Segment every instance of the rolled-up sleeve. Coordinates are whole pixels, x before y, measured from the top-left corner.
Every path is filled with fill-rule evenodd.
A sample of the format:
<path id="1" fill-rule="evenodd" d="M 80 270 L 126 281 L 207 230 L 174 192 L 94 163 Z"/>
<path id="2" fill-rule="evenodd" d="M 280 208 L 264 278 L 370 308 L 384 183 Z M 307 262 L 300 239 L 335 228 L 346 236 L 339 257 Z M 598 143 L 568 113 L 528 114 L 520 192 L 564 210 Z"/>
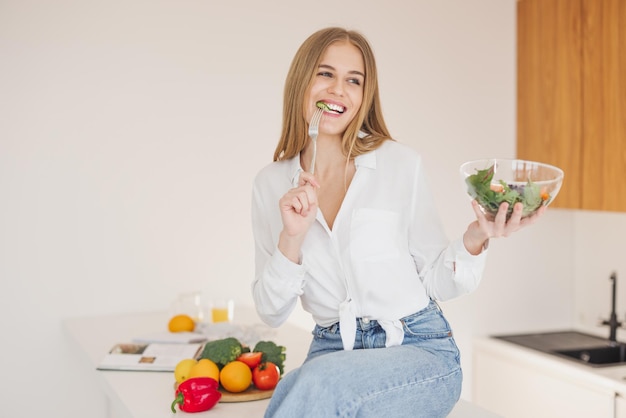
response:
<path id="1" fill-rule="evenodd" d="M 272 207 L 268 207 L 264 202 L 262 197 L 268 194 L 268 190 L 263 190 L 263 185 L 255 182 L 253 189 L 252 204 L 252 226 L 255 242 L 255 278 L 252 284 L 252 293 L 258 315 L 264 322 L 273 327 L 280 326 L 288 317 L 295 307 L 299 297 L 304 291 L 306 266 L 294 263 L 283 255 L 277 248 L 277 238 L 280 231 L 280 225 L 273 225 L 272 223 L 280 222 L 280 218 L 274 219 L 278 211 L 276 207 L 278 200 L 274 201 Z"/>

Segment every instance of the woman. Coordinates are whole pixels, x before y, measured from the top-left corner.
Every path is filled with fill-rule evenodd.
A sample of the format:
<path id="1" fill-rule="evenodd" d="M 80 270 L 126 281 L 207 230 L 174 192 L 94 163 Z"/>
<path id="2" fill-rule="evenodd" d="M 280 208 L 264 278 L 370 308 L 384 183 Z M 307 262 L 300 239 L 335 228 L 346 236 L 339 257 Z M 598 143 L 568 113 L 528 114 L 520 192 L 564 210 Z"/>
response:
<path id="1" fill-rule="evenodd" d="M 448 243 L 425 180 L 424 168 L 417 153 L 392 139 L 381 114 L 375 60 L 368 42 L 360 33 L 331 27 L 312 34 L 297 51 L 287 77 L 284 96 L 283 130 L 271 164 L 260 171 L 254 182 L 252 212 L 256 252 L 256 274 L 252 291 L 259 316 L 275 328 L 285 321 L 299 300 L 316 322 L 308 357 L 301 367 L 285 375 L 277 387 L 265 417 L 443 417 L 449 413 L 460 396 L 462 376 L 459 355 L 451 330 L 434 300 L 446 300 L 473 291 L 481 280 L 489 238 L 505 236 L 536 220 L 537 216 L 521 220 L 522 204 L 517 205 L 510 220 L 506 222 L 507 203 L 502 205 L 494 222 L 488 221 L 474 202 L 475 221 L 470 224 L 461 239 Z M 314 144 L 307 135 L 308 124 L 320 101 L 328 107 L 319 126 L 315 167 L 311 167 Z"/>

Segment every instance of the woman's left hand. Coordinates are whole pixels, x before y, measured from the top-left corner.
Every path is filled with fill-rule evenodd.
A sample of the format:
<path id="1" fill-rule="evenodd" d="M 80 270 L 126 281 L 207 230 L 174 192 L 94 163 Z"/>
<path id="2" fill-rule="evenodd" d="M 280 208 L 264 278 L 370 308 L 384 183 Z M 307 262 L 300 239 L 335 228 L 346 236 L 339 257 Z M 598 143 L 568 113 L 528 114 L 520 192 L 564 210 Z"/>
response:
<path id="1" fill-rule="evenodd" d="M 492 221 L 488 220 L 474 199 L 472 206 L 476 216 L 476 220 L 469 225 L 467 230 L 463 237 L 463 241 L 467 250 L 472 254 L 479 254 L 482 250 L 486 242 L 491 238 L 508 237 L 513 233 L 523 228 L 536 222 L 542 216 L 546 209 L 546 206 L 542 206 L 536 213 L 531 216 L 522 219 L 523 204 L 519 202 L 515 204 L 511 217 L 507 222 L 506 218 L 509 205 L 507 202 L 501 204 L 494 220 Z"/>

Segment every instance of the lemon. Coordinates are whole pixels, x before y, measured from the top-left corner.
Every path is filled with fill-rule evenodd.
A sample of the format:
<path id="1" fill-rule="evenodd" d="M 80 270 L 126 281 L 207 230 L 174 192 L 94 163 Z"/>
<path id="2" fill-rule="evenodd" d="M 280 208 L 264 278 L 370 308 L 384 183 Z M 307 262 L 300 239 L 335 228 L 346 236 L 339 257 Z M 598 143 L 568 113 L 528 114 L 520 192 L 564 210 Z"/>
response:
<path id="1" fill-rule="evenodd" d="M 190 373 L 192 369 L 198 362 L 197 360 L 193 359 L 184 359 L 177 363 L 174 372 L 176 382 L 180 384 L 181 383 L 190 377 Z"/>
<path id="2" fill-rule="evenodd" d="M 195 327 L 195 323 L 193 319 L 189 315 L 183 314 L 179 314 L 174 316 L 170 319 L 168 324 L 168 328 L 170 332 L 190 332 L 194 331 Z"/>
<path id="3" fill-rule="evenodd" d="M 188 376 L 189 378 L 196 377 L 209 377 L 219 382 L 219 376 L 220 372 L 218 366 L 214 362 L 209 359 L 200 359 L 196 364 L 192 366 Z"/>

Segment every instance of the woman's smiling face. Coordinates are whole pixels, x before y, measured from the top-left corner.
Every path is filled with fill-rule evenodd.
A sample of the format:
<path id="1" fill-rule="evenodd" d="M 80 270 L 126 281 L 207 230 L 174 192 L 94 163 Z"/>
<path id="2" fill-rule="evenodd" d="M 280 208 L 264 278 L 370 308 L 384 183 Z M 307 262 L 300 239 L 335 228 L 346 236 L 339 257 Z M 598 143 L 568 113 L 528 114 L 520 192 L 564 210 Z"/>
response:
<path id="1" fill-rule="evenodd" d="M 364 61 L 360 50 L 348 41 L 341 41 L 330 44 L 324 53 L 305 100 L 307 106 L 306 119 L 310 120 L 317 108 L 316 103 L 320 101 L 326 104 L 331 109 L 326 111 L 320 125 L 320 135 L 342 135 L 349 124 L 357 114 L 362 103 L 363 97 L 363 87 L 365 79 Z"/>

